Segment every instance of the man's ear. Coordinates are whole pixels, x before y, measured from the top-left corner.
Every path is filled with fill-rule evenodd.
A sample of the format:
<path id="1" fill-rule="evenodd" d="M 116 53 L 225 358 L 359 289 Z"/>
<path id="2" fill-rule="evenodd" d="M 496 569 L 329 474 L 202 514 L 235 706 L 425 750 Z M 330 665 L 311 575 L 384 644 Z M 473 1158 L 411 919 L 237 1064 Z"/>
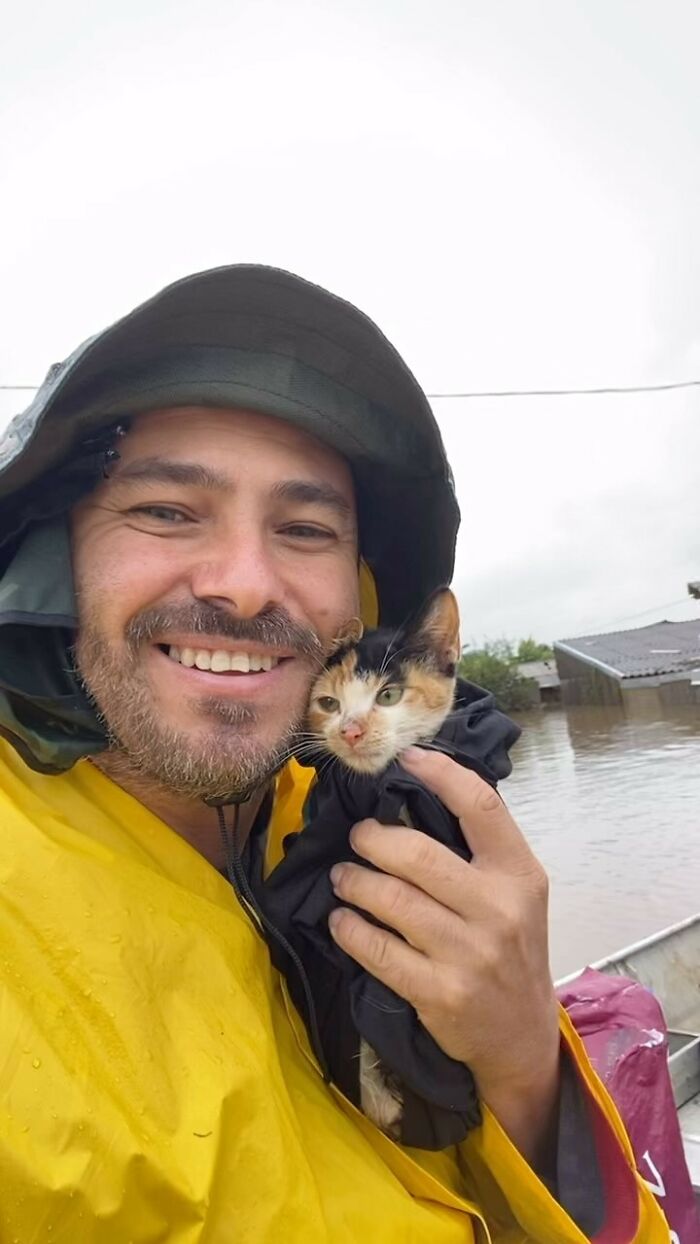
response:
<path id="1" fill-rule="evenodd" d="M 357 643 L 361 639 L 364 632 L 364 627 L 361 619 L 357 617 L 353 617 L 342 624 L 333 638 L 330 643 L 328 651 L 328 657 L 343 647 Z"/>
<path id="2" fill-rule="evenodd" d="M 455 667 L 461 655 L 460 628 L 459 610 L 456 598 L 448 586 L 436 590 L 429 598 L 410 629 L 411 634 L 427 644 L 438 656 L 441 666 L 448 667 Z"/>

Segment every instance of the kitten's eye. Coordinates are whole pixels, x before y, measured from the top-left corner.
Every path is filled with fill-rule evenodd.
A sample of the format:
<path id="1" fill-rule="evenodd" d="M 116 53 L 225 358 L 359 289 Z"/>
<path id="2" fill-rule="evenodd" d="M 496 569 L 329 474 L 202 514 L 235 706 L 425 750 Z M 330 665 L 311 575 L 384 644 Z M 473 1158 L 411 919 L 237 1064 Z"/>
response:
<path id="1" fill-rule="evenodd" d="M 399 686 L 388 686 L 379 691 L 376 697 L 376 703 L 381 706 L 392 706 L 400 701 L 404 693 L 404 688 Z"/>
<path id="2" fill-rule="evenodd" d="M 317 699 L 317 703 L 322 710 L 322 711 L 330 713 L 338 711 L 340 708 L 340 703 L 336 698 L 329 696 L 322 696 Z"/>

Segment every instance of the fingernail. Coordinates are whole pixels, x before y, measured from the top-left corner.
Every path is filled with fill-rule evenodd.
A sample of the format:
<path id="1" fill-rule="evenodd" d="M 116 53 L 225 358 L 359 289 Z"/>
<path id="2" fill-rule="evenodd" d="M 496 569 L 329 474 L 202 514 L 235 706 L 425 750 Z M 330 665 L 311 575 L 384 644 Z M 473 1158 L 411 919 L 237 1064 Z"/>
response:
<path id="1" fill-rule="evenodd" d="M 426 754 L 421 748 L 414 746 L 409 746 L 402 751 L 399 758 L 402 764 L 421 764 Z"/>
<path id="2" fill-rule="evenodd" d="M 329 876 L 332 884 L 334 888 L 340 883 L 345 872 L 345 867 L 341 864 L 336 864 L 331 868 Z"/>
<path id="3" fill-rule="evenodd" d="M 336 908 L 329 914 L 328 921 L 330 931 L 333 935 L 338 930 L 342 921 L 342 911 Z"/>

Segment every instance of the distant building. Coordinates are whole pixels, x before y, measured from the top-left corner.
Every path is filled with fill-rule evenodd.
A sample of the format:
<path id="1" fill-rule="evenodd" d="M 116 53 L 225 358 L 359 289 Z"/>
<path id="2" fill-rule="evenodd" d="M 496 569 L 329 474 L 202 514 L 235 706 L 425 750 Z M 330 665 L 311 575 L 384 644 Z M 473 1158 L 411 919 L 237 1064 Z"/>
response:
<path id="1" fill-rule="evenodd" d="M 523 677 L 534 681 L 538 687 L 537 696 L 533 695 L 533 703 L 535 707 L 539 703 L 543 705 L 561 702 L 561 694 L 560 680 L 554 660 L 549 660 L 522 662 L 517 665 L 517 671 Z"/>
<path id="2" fill-rule="evenodd" d="M 636 629 L 555 641 L 553 647 L 564 703 L 634 704 L 639 707 L 668 706 L 676 704 L 700 704 L 700 618 L 695 620 L 676 622 L 664 621 Z"/>

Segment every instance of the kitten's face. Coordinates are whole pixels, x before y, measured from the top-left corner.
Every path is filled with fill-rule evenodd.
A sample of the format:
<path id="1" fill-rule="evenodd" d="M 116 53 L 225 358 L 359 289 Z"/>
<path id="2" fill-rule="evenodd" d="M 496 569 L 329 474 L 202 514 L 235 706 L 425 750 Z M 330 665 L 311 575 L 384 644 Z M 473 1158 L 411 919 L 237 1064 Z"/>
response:
<path id="1" fill-rule="evenodd" d="M 368 774 L 382 772 L 404 747 L 434 738 L 452 707 L 455 687 L 455 664 L 459 654 L 458 617 L 456 602 L 447 588 L 432 596 L 425 611 L 413 625 L 400 632 L 375 630 L 355 643 L 341 645 L 313 686 L 307 723 L 324 747 L 355 771 Z"/>

